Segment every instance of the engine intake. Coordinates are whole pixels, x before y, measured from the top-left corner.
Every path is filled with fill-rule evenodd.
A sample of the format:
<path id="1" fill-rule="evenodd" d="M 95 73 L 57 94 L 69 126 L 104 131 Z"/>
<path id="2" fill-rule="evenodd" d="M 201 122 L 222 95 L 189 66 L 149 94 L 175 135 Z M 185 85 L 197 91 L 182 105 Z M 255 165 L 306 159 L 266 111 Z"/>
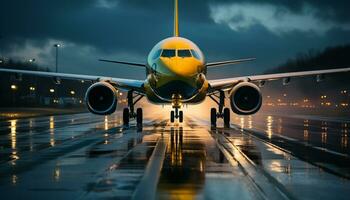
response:
<path id="1" fill-rule="evenodd" d="M 98 82 L 89 87 L 86 93 L 85 98 L 86 103 L 88 108 L 91 113 L 101 115 L 108 115 L 114 113 L 116 109 L 117 105 L 117 91 L 110 83 L 104 82 Z"/>
<path id="2" fill-rule="evenodd" d="M 230 94 L 230 98 L 231 108 L 234 113 L 241 115 L 249 115 L 254 114 L 259 111 L 260 108 L 262 104 L 262 96 L 259 87 L 254 84 L 247 82 L 243 82 L 238 84 L 231 90 Z"/>

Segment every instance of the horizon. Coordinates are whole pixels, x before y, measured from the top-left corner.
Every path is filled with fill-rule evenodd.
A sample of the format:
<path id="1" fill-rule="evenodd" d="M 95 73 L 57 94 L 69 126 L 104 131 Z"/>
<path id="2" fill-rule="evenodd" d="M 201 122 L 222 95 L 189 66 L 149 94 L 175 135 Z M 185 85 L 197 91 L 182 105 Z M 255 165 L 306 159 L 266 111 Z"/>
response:
<path id="1" fill-rule="evenodd" d="M 119 77 L 140 79 L 144 78 L 144 70 L 98 62 L 100 58 L 130 61 L 145 62 L 149 51 L 157 42 L 172 35 L 173 5 L 172 1 L 153 1 L 147 4 L 138 0 L 125 1 L 109 0 L 62 2 L 29 1 L 24 3 L 26 8 L 22 9 L 18 1 L 4 2 L 6 10 L 0 14 L 3 27 L 0 52 L 0 56 L 24 61 L 34 58 L 37 64 L 53 69 L 55 61 L 53 44 L 59 43 L 63 45 L 59 50 L 59 71 L 67 73 L 78 73 L 83 71 L 87 74 L 103 75 L 108 74 Z M 180 22 L 180 36 L 189 39 L 197 44 L 205 54 L 208 62 L 249 57 L 257 57 L 256 61 L 239 65 L 209 70 L 208 78 L 223 78 L 262 72 L 274 68 L 299 54 L 313 49 L 319 51 L 331 46 L 338 46 L 350 43 L 350 21 L 345 8 L 348 2 L 315 1 L 311 0 L 290 2 L 270 1 L 262 3 L 258 1 L 199 1 L 183 1 L 179 0 Z"/>

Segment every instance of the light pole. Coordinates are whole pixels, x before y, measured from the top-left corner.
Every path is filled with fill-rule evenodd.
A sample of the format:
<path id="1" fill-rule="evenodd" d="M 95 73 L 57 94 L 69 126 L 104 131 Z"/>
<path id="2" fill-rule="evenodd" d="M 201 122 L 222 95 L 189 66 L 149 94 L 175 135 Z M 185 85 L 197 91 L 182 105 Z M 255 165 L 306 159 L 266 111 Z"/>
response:
<path id="1" fill-rule="evenodd" d="M 34 85 L 29 87 L 30 92 L 30 96 L 34 99 L 35 102 L 36 100 L 36 93 L 37 81 L 37 77 L 35 76 L 31 76 L 31 82 L 34 82 Z M 30 70 L 34 70 L 37 71 L 37 66 L 36 68 L 35 63 L 36 59 L 34 58 L 32 58 L 28 60 L 29 63 L 31 68 L 33 68 Z"/>
<path id="2" fill-rule="evenodd" d="M 4 61 L 2 53 L 2 48 L 0 48 L 0 64 L 3 64 L 4 62 Z M 2 34 L 1 36 L 0 34 L 0 40 L 4 39 L 3 38 Z"/>
<path id="3" fill-rule="evenodd" d="M 58 73 L 58 50 L 62 45 L 57 43 L 55 44 L 54 45 L 55 49 L 56 47 L 56 59 L 55 72 Z M 59 89 L 57 85 L 61 82 L 57 80 L 60 80 L 56 77 L 55 79 L 56 81 L 57 79 L 55 89 L 58 91 L 54 94 L 56 94 L 56 98 L 59 98 Z"/>
<path id="4" fill-rule="evenodd" d="M 56 49 L 56 57 L 55 70 L 56 74 L 58 71 L 58 48 L 61 47 L 61 44 L 54 44 L 54 46 Z"/>

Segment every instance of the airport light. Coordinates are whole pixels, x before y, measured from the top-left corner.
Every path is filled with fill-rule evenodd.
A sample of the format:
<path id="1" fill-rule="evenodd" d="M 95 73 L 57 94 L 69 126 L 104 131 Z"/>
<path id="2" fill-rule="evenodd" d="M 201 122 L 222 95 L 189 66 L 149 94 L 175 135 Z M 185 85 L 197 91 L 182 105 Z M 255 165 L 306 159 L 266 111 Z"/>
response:
<path id="1" fill-rule="evenodd" d="M 49 91 L 51 92 L 49 93 L 54 93 L 55 91 L 55 90 L 51 88 Z"/>
<path id="2" fill-rule="evenodd" d="M 13 90 L 17 90 L 18 89 L 17 85 L 11 85 L 11 89 Z"/>
<path id="3" fill-rule="evenodd" d="M 75 91 L 71 90 L 73 91 L 70 91 L 71 96 L 72 95 L 75 95 Z"/>

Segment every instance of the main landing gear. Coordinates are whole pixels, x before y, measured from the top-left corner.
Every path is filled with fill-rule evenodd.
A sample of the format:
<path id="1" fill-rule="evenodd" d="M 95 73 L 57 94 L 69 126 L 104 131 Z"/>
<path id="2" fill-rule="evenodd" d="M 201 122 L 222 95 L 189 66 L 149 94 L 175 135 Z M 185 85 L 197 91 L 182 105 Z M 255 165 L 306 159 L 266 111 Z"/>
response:
<path id="1" fill-rule="evenodd" d="M 216 108 L 211 108 L 210 118 L 211 124 L 212 127 L 216 127 L 218 117 L 219 118 L 223 118 L 225 128 L 229 128 L 230 126 L 230 109 L 228 108 L 224 108 L 225 104 L 225 95 L 224 91 L 219 91 L 219 95 L 215 94 L 209 96 L 214 102 L 218 104 L 218 113 Z"/>
<path id="2" fill-rule="evenodd" d="M 145 96 L 139 94 L 135 94 L 134 96 L 134 91 L 132 90 L 130 91 L 128 91 L 127 100 L 128 98 L 128 108 L 124 108 L 123 113 L 123 124 L 126 126 L 128 126 L 131 118 L 136 118 L 137 126 L 142 126 L 143 120 L 143 112 L 142 108 L 137 108 L 136 113 L 135 113 L 134 109 L 134 105 Z"/>

